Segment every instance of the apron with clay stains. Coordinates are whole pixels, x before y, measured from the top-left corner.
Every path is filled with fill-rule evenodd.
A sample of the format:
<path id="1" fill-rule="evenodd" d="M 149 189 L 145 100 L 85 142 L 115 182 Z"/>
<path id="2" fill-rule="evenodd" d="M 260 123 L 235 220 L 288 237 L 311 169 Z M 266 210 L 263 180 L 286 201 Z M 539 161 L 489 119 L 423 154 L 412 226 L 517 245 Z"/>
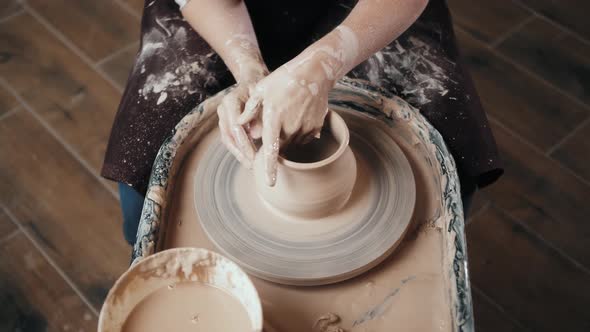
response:
<path id="1" fill-rule="evenodd" d="M 142 18 L 141 43 L 113 124 L 102 170 L 102 177 L 129 184 L 141 193 L 145 193 L 153 161 L 161 144 L 181 118 L 206 98 L 233 84 L 233 77 L 220 58 L 183 18 L 174 0 L 147 0 Z M 347 77 L 366 80 L 386 91 L 401 96 L 421 112 L 443 136 L 456 161 L 463 191 L 472 191 L 475 186 L 483 187 L 495 181 L 502 174 L 496 145 L 471 79 L 461 63 L 447 6 L 444 0 L 431 0 L 419 19 L 400 37 L 351 71 Z M 251 0 L 246 2 L 265 62 L 271 71 L 290 60 L 309 45 L 339 24 L 354 6 L 355 1 L 317 1 L 305 0 L 293 1 Z"/>

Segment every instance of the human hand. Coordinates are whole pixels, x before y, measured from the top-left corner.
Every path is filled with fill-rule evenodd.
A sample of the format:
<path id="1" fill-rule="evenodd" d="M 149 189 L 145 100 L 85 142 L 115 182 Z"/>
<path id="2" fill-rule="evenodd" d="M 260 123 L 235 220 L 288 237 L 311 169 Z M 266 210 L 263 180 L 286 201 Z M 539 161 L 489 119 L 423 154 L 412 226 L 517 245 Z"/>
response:
<path id="1" fill-rule="evenodd" d="M 239 117 L 238 124 L 256 127 L 262 122 L 262 133 L 254 127 L 251 131 L 252 138 L 262 138 L 262 150 L 267 178 L 267 184 L 272 187 L 276 181 L 277 163 L 279 151 L 282 145 L 293 143 L 305 143 L 314 137 L 318 137 L 328 110 L 328 94 L 335 83 L 324 76 L 318 76 L 314 66 L 294 66 L 286 64 L 257 83 L 251 92 L 243 113 Z"/>
<path id="2" fill-rule="evenodd" d="M 311 140 L 314 136 L 318 137 L 328 110 L 328 94 L 337 80 L 341 78 L 351 67 L 358 55 L 358 43 L 354 34 L 348 27 L 340 26 L 319 41 L 313 44 L 296 57 L 256 84 L 250 95 L 243 112 L 238 119 L 238 124 L 257 127 L 262 122 L 262 150 L 266 174 L 266 181 L 269 186 L 274 186 L 276 181 L 277 163 L 279 151 L 282 145 L 293 143 L 304 143 Z M 251 130 L 251 137 L 256 138 L 260 137 L 257 130 Z"/>
<path id="3" fill-rule="evenodd" d="M 252 130 L 260 131 L 260 126 L 254 122 L 246 126 L 239 124 L 238 119 L 250 95 L 249 93 L 257 82 L 269 73 L 263 64 L 254 65 L 250 68 L 243 71 L 240 77 L 240 81 L 233 90 L 223 97 L 217 109 L 219 120 L 219 127 L 222 142 L 226 147 L 237 159 L 241 164 L 250 169 L 252 166 L 255 154 L 255 148 L 247 131 Z"/>

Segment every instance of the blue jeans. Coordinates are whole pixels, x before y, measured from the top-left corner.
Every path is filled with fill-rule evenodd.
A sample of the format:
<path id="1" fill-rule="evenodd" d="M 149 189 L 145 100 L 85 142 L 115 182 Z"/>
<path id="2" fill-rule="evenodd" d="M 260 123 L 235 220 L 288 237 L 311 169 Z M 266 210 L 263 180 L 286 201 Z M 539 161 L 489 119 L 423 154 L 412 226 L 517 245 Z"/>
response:
<path id="1" fill-rule="evenodd" d="M 144 196 L 128 185 L 122 183 L 118 183 L 120 197 L 120 201 L 123 217 L 123 232 L 127 242 L 132 245 L 136 242 L 136 236 L 144 201 Z M 462 193 L 463 208 L 466 218 L 475 190 L 474 188 L 473 191 L 469 190 Z"/>
<path id="2" fill-rule="evenodd" d="M 142 195 L 129 185 L 118 182 L 118 186 L 120 198 L 120 202 L 123 218 L 123 233 L 126 241 L 132 246 L 136 241 L 136 236 L 144 201 L 144 196 Z"/>

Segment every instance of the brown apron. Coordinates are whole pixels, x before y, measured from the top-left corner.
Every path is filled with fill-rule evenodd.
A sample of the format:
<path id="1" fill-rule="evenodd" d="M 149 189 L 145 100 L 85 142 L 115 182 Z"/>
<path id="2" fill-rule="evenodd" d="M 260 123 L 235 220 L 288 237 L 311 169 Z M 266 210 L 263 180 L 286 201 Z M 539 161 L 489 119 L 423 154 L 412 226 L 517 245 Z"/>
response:
<path id="1" fill-rule="evenodd" d="M 141 43 L 113 124 L 101 175 L 115 181 L 129 184 L 141 193 L 145 193 L 153 161 L 161 144 L 181 118 L 206 98 L 233 84 L 233 77 L 220 58 L 183 18 L 174 0 L 148 0 L 145 6 L 142 20 Z M 460 59 L 447 6 L 444 0 L 431 0 L 420 18 L 399 38 L 351 71 L 347 77 L 368 80 L 385 90 L 399 95 L 418 109 L 442 135 L 456 161 L 463 191 L 472 191 L 475 186 L 483 187 L 495 181 L 502 173 L 496 145 L 473 84 Z M 316 1 L 306 0 L 292 1 L 252 0 L 246 2 L 265 62 L 271 70 L 290 60 L 309 45 L 339 24 L 354 6 L 355 1 Z"/>

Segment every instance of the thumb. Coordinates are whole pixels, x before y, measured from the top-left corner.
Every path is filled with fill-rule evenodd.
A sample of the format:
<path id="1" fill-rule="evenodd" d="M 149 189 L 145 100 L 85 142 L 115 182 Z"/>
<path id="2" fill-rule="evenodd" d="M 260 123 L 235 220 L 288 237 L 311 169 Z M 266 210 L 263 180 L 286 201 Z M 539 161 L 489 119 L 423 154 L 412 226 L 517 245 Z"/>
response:
<path id="1" fill-rule="evenodd" d="M 258 95 L 252 95 L 248 100 L 245 105 L 243 113 L 238 117 L 237 121 L 239 125 L 244 125 L 250 122 L 255 119 L 257 115 L 261 108 L 262 97 Z"/>

